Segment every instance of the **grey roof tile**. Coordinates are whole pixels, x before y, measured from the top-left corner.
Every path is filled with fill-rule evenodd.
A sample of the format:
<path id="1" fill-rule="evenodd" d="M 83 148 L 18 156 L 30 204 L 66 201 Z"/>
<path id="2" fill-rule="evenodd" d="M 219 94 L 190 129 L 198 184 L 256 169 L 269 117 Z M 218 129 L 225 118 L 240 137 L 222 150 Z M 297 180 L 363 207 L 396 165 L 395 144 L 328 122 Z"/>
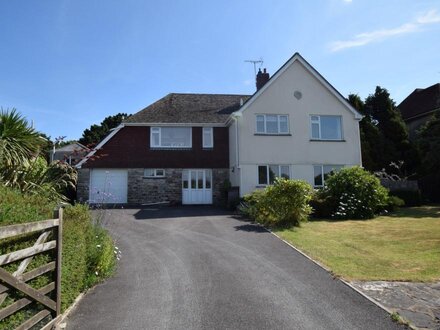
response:
<path id="1" fill-rule="evenodd" d="M 140 111 L 126 119 L 123 123 L 225 123 L 231 113 L 239 109 L 240 105 L 240 100 L 247 101 L 251 95 L 204 94 L 189 94 L 171 93 Z"/>

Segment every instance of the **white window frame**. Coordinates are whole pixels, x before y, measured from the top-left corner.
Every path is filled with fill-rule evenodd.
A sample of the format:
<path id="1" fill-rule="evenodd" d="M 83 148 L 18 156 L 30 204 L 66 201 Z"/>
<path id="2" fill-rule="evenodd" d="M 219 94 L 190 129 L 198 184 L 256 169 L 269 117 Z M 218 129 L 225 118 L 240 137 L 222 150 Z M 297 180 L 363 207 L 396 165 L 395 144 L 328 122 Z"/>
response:
<path id="1" fill-rule="evenodd" d="M 150 130 L 150 147 L 153 148 L 157 148 L 178 149 L 188 149 L 192 148 L 192 127 L 183 127 L 189 129 L 190 135 L 189 140 L 190 138 L 190 145 L 188 146 L 162 146 L 161 144 L 162 132 L 161 133 L 162 128 L 178 128 L 176 127 L 170 126 L 166 126 L 162 127 L 158 126 L 160 127 L 151 127 Z M 153 133 L 154 134 L 158 134 L 159 136 L 159 145 L 154 145 Z"/>
<path id="2" fill-rule="evenodd" d="M 344 141 L 342 116 L 338 115 L 317 115 L 313 114 L 311 115 L 310 116 L 310 139 L 312 140 L 333 141 Z M 334 139 L 322 138 L 321 125 L 321 117 L 335 117 L 340 119 L 340 139 Z M 313 130 L 312 128 L 313 124 L 318 124 L 318 131 L 319 137 L 313 137 Z M 313 117 L 318 117 L 318 120 L 313 120 Z"/>
<path id="3" fill-rule="evenodd" d="M 290 165 L 284 164 L 261 164 L 257 165 L 257 186 L 266 186 L 271 185 L 270 180 L 270 167 L 273 166 L 277 166 L 278 168 L 278 173 L 281 173 L 281 167 L 284 166 L 288 167 L 288 171 L 289 179 L 291 179 L 292 178 L 291 167 Z M 259 180 L 259 167 L 261 167 L 264 166 L 266 167 L 266 171 L 267 181 L 266 183 L 260 183 Z M 280 176 L 276 176 L 276 178 L 278 177 Z"/>
<path id="4" fill-rule="evenodd" d="M 202 144 L 203 148 L 210 149 L 214 147 L 214 138 L 213 136 L 214 132 L 213 127 L 203 127 L 202 130 Z M 205 141 L 205 131 L 210 132 L 209 135 L 210 135 L 210 139 L 209 141 Z"/>
<path id="5" fill-rule="evenodd" d="M 316 187 L 324 187 L 325 183 L 325 179 L 324 166 L 326 166 L 341 167 L 337 170 L 344 168 L 344 165 L 338 164 L 314 164 L 313 167 L 313 186 Z M 315 167 L 319 167 L 318 166 L 321 168 L 321 172 L 322 184 L 320 185 L 316 185 L 315 182 Z"/>
<path id="6" fill-rule="evenodd" d="M 257 134 L 278 135 L 285 135 L 290 134 L 290 126 L 289 115 L 285 114 L 256 114 L 255 121 L 255 133 Z M 274 133 L 267 132 L 267 121 L 266 117 L 268 116 L 276 116 L 277 118 L 277 131 L 278 132 Z M 280 126 L 281 121 L 280 118 L 282 117 L 286 117 L 287 119 L 287 131 L 285 132 L 281 132 L 281 124 Z M 264 119 L 263 118 L 264 132 L 258 131 L 258 127 L 257 122 L 259 116 L 262 116 Z"/>
<path id="7" fill-rule="evenodd" d="M 163 169 L 148 168 L 144 168 L 144 173 L 143 177 L 146 178 L 164 178 L 165 176 L 165 170 Z M 152 170 L 153 171 L 153 175 L 146 175 L 146 171 L 148 170 Z M 158 175 L 157 172 L 159 171 L 163 171 L 163 173 L 162 175 Z"/>

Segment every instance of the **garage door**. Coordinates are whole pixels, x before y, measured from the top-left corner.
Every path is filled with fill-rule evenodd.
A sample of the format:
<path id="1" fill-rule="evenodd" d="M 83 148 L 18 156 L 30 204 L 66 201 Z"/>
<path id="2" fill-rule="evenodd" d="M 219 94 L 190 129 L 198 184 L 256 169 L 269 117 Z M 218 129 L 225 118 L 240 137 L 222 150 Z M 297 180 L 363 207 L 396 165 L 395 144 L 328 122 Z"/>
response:
<path id="1" fill-rule="evenodd" d="M 106 204 L 117 203 L 127 203 L 127 170 L 123 169 L 91 169 L 90 190 L 90 203 L 102 203 Z"/>

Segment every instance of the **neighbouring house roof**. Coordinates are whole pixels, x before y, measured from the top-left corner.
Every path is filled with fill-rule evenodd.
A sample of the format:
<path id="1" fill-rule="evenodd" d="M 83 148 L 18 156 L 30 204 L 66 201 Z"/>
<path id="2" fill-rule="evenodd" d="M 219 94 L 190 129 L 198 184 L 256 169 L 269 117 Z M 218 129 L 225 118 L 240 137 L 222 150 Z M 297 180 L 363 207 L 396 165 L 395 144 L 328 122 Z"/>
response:
<path id="1" fill-rule="evenodd" d="M 440 109 L 440 83 L 438 83 L 424 89 L 416 89 L 406 98 L 398 105 L 398 109 L 401 111 L 402 117 L 405 121 L 414 118 L 422 116 L 427 113 Z"/>
<path id="2" fill-rule="evenodd" d="M 74 142 L 74 143 L 69 144 L 59 148 L 58 149 L 57 147 L 55 152 L 71 152 L 83 150 L 88 150 L 88 148 L 78 142 Z"/>
<path id="3" fill-rule="evenodd" d="M 215 123 L 224 124 L 228 119 L 231 113 L 240 109 L 240 102 L 246 102 L 250 97 L 250 95 L 207 94 L 191 94 L 171 93 L 126 119 L 123 124 L 138 123 Z"/>

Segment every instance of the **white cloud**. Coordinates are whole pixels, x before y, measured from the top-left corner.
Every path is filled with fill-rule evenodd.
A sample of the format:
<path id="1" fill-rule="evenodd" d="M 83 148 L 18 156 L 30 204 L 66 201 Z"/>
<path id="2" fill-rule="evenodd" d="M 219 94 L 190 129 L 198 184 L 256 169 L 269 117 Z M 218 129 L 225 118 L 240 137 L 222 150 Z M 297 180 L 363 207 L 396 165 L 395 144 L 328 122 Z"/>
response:
<path id="1" fill-rule="evenodd" d="M 346 3 L 351 3 L 353 1 L 351 0 L 342 0 Z"/>
<path id="2" fill-rule="evenodd" d="M 431 10 L 418 16 L 412 21 L 395 28 L 377 30 L 375 31 L 362 33 L 357 35 L 353 38 L 349 40 L 341 41 L 336 41 L 330 44 L 330 50 L 334 52 L 349 48 L 364 46 L 373 42 L 383 41 L 384 40 L 395 36 L 402 35 L 415 32 L 420 31 L 422 26 L 424 25 L 440 23 L 440 14 L 437 13 L 437 10 Z"/>

